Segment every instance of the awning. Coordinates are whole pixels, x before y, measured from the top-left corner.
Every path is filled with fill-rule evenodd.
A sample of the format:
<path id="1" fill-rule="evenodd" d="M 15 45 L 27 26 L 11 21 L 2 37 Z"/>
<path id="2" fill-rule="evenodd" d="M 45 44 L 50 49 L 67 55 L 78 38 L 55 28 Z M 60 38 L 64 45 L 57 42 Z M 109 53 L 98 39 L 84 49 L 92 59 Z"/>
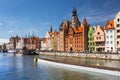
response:
<path id="1" fill-rule="evenodd" d="M 46 48 L 42 48 L 39 50 L 46 50 Z"/>
<path id="2" fill-rule="evenodd" d="M 47 50 L 52 50 L 52 48 L 48 48 Z"/>

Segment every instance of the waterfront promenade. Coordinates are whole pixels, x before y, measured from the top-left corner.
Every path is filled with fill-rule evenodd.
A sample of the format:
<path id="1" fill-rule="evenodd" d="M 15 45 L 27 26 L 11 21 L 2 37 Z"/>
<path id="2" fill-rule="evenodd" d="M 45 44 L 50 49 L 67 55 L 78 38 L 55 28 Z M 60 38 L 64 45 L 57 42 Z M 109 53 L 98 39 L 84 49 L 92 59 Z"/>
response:
<path id="1" fill-rule="evenodd" d="M 100 54 L 96 53 L 98 54 L 94 53 L 68 53 L 62 52 L 64 53 L 58 52 L 39 52 L 40 55 L 44 55 L 55 56 L 61 56 L 72 57 L 76 57 L 80 58 L 78 57 L 87 58 L 100 59 L 105 59 L 108 60 L 106 59 L 113 60 L 120 60 L 120 54 Z"/>

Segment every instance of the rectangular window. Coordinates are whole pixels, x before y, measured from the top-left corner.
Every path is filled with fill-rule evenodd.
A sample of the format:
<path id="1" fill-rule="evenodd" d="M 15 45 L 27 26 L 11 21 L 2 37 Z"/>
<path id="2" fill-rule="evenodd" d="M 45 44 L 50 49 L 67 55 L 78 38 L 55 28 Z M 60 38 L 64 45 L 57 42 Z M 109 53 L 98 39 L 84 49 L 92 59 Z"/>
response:
<path id="1" fill-rule="evenodd" d="M 113 49 L 113 47 L 110 48 Z"/>
<path id="2" fill-rule="evenodd" d="M 117 51 L 120 51 L 120 48 L 117 48 Z"/>
<path id="3" fill-rule="evenodd" d="M 117 21 L 119 22 L 120 20 L 118 17 Z"/>
<path id="4" fill-rule="evenodd" d="M 119 41 L 117 41 L 117 45 L 119 45 Z"/>
<path id="5" fill-rule="evenodd" d="M 117 38 L 120 38 L 120 35 L 118 35 Z"/>
<path id="6" fill-rule="evenodd" d="M 112 33 L 112 29 L 110 32 Z"/>
<path id="7" fill-rule="evenodd" d="M 113 37 L 111 34 L 110 38 L 112 39 Z"/>
<path id="8" fill-rule="evenodd" d="M 101 39 L 101 37 L 98 38 Z"/>
<path id="9" fill-rule="evenodd" d="M 113 43 L 111 40 L 111 45 Z"/>
<path id="10" fill-rule="evenodd" d="M 107 40 L 109 37 L 110 36 L 107 36 Z"/>
<path id="11" fill-rule="evenodd" d="M 120 24 L 116 24 L 116 27 L 120 27 Z"/>
<path id="12" fill-rule="evenodd" d="M 98 40 L 98 37 L 95 38 Z"/>

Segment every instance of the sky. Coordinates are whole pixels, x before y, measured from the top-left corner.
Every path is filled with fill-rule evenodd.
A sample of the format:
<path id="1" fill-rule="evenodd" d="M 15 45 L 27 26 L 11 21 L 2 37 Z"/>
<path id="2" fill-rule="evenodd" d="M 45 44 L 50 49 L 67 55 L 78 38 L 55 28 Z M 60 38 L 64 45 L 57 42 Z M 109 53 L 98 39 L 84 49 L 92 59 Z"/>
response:
<path id="1" fill-rule="evenodd" d="M 74 7 L 76 8 L 78 13 L 77 14 L 79 18 L 81 23 L 82 23 L 83 18 L 86 17 L 88 23 L 94 26 L 98 25 L 99 24 L 102 26 L 104 26 L 106 21 L 109 19 L 110 20 L 114 19 L 114 18 L 118 11 L 120 11 L 120 0 L 0 0 L 0 39 L 8 39 L 12 36 L 16 36 L 16 35 L 24 37 L 25 35 L 30 33 L 31 34 L 34 32 L 35 35 L 40 37 L 44 37 L 46 33 L 46 32 L 50 30 L 50 26 L 52 25 L 53 29 L 58 31 L 60 25 L 63 20 L 70 20 L 72 15 L 72 11 Z"/>

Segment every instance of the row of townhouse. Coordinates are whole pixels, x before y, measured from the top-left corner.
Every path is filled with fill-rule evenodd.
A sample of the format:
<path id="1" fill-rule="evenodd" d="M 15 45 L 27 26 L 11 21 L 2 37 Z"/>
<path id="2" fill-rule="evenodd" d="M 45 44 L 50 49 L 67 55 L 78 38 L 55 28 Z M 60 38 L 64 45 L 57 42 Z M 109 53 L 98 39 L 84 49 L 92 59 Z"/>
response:
<path id="1" fill-rule="evenodd" d="M 65 20 L 60 24 L 59 31 L 53 31 L 51 26 L 49 33 L 47 31 L 44 41 L 43 39 L 44 45 L 45 46 L 41 45 L 41 47 L 44 47 L 44 50 L 54 51 L 69 52 L 82 52 L 86 51 L 95 52 L 119 52 L 120 54 L 120 12 L 117 13 L 114 20 L 109 20 L 107 21 L 105 26 L 103 27 L 102 27 L 99 25 L 95 26 L 97 27 L 93 27 L 93 26 L 88 24 L 86 18 L 84 18 L 82 23 L 80 22 L 78 17 L 77 14 L 77 10 L 74 8 L 72 12 L 72 19 L 70 20 Z"/>
<path id="2" fill-rule="evenodd" d="M 21 49 L 25 48 L 29 50 L 31 49 L 40 50 L 41 46 L 41 39 L 38 37 L 34 37 L 36 36 L 26 38 L 17 36 L 13 37 L 12 36 L 9 40 L 9 44 L 8 42 L 6 45 L 7 50 L 23 50 Z"/>
<path id="3" fill-rule="evenodd" d="M 99 24 L 97 27 L 90 26 L 88 32 L 88 48 L 90 52 L 99 52 L 97 51 L 102 52 L 116 52 L 120 53 L 120 12 L 118 12 L 117 15 L 116 15 L 114 20 L 109 20 L 107 21 L 105 26 L 103 27 L 102 28 Z"/>

